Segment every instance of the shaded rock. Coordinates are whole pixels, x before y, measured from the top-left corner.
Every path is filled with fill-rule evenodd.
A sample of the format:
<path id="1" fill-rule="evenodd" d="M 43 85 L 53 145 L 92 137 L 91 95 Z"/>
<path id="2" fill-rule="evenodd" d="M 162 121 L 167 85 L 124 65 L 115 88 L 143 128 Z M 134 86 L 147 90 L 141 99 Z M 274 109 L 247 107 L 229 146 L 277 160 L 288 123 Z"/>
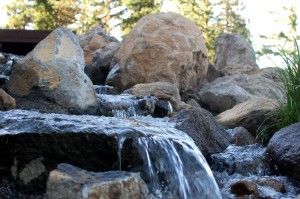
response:
<path id="1" fill-rule="evenodd" d="M 189 99 L 189 101 L 188 99 L 186 103 L 194 107 L 201 107 L 197 101 L 193 99 Z"/>
<path id="2" fill-rule="evenodd" d="M 209 66 L 207 72 L 206 78 L 208 82 L 210 82 L 214 80 L 219 77 L 224 76 L 224 73 L 220 71 L 217 70 L 214 66 L 215 65 L 209 64 Z"/>
<path id="3" fill-rule="evenodd" d="M 208 109 L 213 112 L 220 113 L 232 108 L 236 105 L 251 99 L 260 98 L 264 97 L 265 98 L 277 100 L 284 100 L 285 97 L 280 86 L 275 82 L 269 79 L 265 78 L 261 76 L 253 76 L 245 74 L 237 74 L 230 76 L 220 77 L 213 81 L 207 84 L 196 93 L 197 101 L 204 107 Z"/>
<path id="4" fill-rule="evenodd" d="M 231 145 L 222 153 L 215 154 L 211 155 L 212 162 L 211 165 L 212 170 L 220 172 L 226 172 L 228 175 L 239 174 L 246 176 L 256 175 L 261 176 L 270 174 L 270 167 L 267 161 L 266 153 L 266 149 L 261 146 L 257 144 L 252 145 L 242 146 L 237 146 Z"/>
<path id="5" fill-rule="evenodd" d="M 79 42 L 84 52 L 84 55 L 85 65 L 91 65 L 93 62 L 93 53 L 97 50 L 102 48 L 111 42 L 118 42 L 118 40 L 113 37 L 107 35 L 100 25 L 97 25 L 94 27 L 89 31 L 83 34 L 78 36 Z"/>
<path id="6" fill-rule="evenodd" d="M 6 76 L 0 74 L 0 88 L 4 90 L 6 89 L 6 85 L 9 79 L 9 78 L 10 77 Z"/>
<path id="7" fill-rule="evenodd" d="M 229 145 L 230 137 L 221 125 L 216 122 L 212 114 L 205 110 L 201 108 L 194 107 L 187 110 L 182 110 L 178 112 L 175 116 L 171 118 L 171 121 L 176 123 L 176 128 L 183 131 L 191 137 L 195 142 L 204 155 L 207 155 L 222 152 Z"/>
<path id="8" fill-rule="evenodd" d="M 19 96 L 27 96 L 34 92 L 54 101 L 58 104 L 66 107 L 76 113 L 88 113 L 92 114 L 96 112 L 98 106 L 96 97 L 91 80 L 84 73 L 84 67 L 83 52 L 75 35 L 69 30 L 63 27 L 60 27 L 52 32 L 52 33 L 38 44 L 33 51 L 28 54 L 21 60 L 16 62 L 13 68 L 8 85 L 9 93 Z"/>
<path id="9" fill-rule="evenodd" d="M 243 127 L 237 127 L 233 129 L 229 129 L 228 128 L 227 133 L 231 135 L 232 137 L 230 144 L 233 144 L 237 146 L 241 146 L 250 145 L 255 143 L 255 139 L 252 134 L 250 134 L 248 130 Z"/>
<path id="10" fill-rule="evenodd" d="M 120 92 L 140 83 L 148 83 L 160 81 L 169 82 L 176 85 L 180 92 L 184 92 L 188 90 L 193 90 L 195 86 L 203 83 L 205 79 L 208 67 L 207 48 L 199 30 L 195 24 L 181 15 L 173 13 L 158 13 L 147 15 L 140 19 L 136 25 L 126 37 L 121 44 L 120 48 L 113 59 L 106 83 L 115 86 Z"/>
<path id="11" fill-rule="evenodd" d="M 286 127 L 282 129 L 275 133 L 269 142 L 267 149 L 268 155 L 271 159 L 277 166 L 280 172 L 287 175 L 291 178 L 299 182 L 300 182 L 300 167 L 299 169 L 300 161 L 300 123 L 296 123 Z"/>
<path id="12" fill-rule="evenodd" d="M 245 40 L 241 35 L 237 34 L 223 34 L 216 38 L 215 43 L 215 54 L 216 52 L 215 61 L 215 67 L 220 70 L 224 69 L 228 66 L 238 66 L 242 68 L 252 66 L 257 69 L 258 69 L 256 62 L 255 56 L 255 52 L 250 43 Z"/>
<path id="13" fill-rule="evenodd" d="M 113 171 L 100 173 L 90 172 L 68 164 L 59 164 L 56 170 L 51 171 L 47 183 L 47 190 L 45 195 L 45 199 L 52 199 L 79 198 L 86 199 L 90 198 L 113 199 L 150 199 L 155 197 L 151 196 L 146 185 L 138 173 L 133 173 L 121 171 Z"/>
<path id="14" fill-rule="evenodd" d="M 216 116 L 216 119 L 219 123 L 228 128 L 234 128 L 240 126 L 241 126 L 247 129 L 252 135 L 256 136 L 256 133 L 258 129 L 264 120 L 268 117 L 266 114 L 271 111 L 275 110 L 278 106 L 276 101 L 271 99 L 261 98 L 257 98 L 259 99 L 252 99 L 239 104 L 233 107 L 233 108 L 223 112 Z"/>
<path id="15" fill-rule="evenodd" d="M 123 92 L 126 93 L 131 94 L 137 96 L 154 96 L 158 98 L 158 99 L 170 101 L 175 110 L 179 110 L 180 109 L 180 105 L 181 99 L 178 88 L 175 85 L 168 82 L 155 82 L 151 83 L 143 84 L 138 84 L 129 89 Z"/>
<path id="16" fill-rule="evenodd" d="M 16 103 L 15 99 L 8 94 L 2 89 L 0 87 L 0 110 L 6 110 L 15 109 L 16 107 Z"/>
<path id="17" fill-rule="evenodd" d="M 89 76 L 94 84 L 98 84 L 100 85 L 105 83 L 109 70 L 110 65 L 112 60 L 115 53 L 118 49 L 120 45 L 119 43 L 115 42 L 111 42 L 93 52 L 93 56 L 92 63 L 91 65 L 86 65 L 85 69 L 85 73 Z"/>

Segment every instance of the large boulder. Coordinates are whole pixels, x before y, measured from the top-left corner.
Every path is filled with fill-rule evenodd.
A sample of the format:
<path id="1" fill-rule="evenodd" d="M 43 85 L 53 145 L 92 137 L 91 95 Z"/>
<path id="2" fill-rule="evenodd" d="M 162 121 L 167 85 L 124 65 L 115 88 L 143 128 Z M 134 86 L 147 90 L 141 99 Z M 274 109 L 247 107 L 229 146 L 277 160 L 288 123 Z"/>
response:
<path id="1" fill-rule="evenodd" d="M 234 66 L 239 66 L 242 68 L 244 67 L 249 68 L 249 66 L 258 69 L 256 62 L 255 56 L 255 52 L 250 43 L 244 39 L 241 35 L 237 34 L 223 34 L 216 38 L 215 43 L 215 50 L 216 54 L 215 59 L 215 67 L 220 70 L 221 70 L 227 67 Z"/>
<path id="2" fill-rule="evenodd" d="M 69 30 L 63 27 L 60 27 L 55 30 L 35 47 L 33 51 L 28 54 L 21 60 L 16 62 L 13 67 L 8 86 L 9 93 L 18 96 L 27 96 L 33 93 L 39 93 L 40 96 L 44 96 L 60 105 L 64 106 L 76 113 L 95 113 L 98 105 L 94 89 L 91 81 L 84 72 L 84 65 L 83 52 L 75 35 Z"/>
<path id="3" fill-rule="evenodd" d="M 201 35 L 200 31 L 193 22 L 178 14 L 172 13 L 159 13 L 148 15 L 139 20 L 137 24 L 125 38 L 121 44 L 120 48 L 113 59 L 106 83 L 115 86 L 120 92 L 140 83 L 147 83 L 161 81 L 169 82 L 175 84 L 181 92 L 193 89 L 204 81 L 206 76 L 208 65 L 207 50 L 204 39 Z"/>
<path id="4" fill-rule="evenodd" d="M 0 110 L 6 110 L 15 109 L 16 107 L 16 103 L 15 99 L 8 94 L 2 89 L 0 87 Z"/>
<path id="5" fill-rule="evenodd" d="M 299 182 L 300 182 L 300 141 L 299 143 L 300 137 L 300 123 L 296 123 L 286 127 L 280 130 L 274 134 L 269 143 L 267 147 L 267 151 L 268 155 L 271 159 L 277 166 L 280 172 L 287 175 L 291 178 Z"/>
<path id="6" fill-rule="evenodd" d="M 150 199 L 155 197 L 150 195 L 149 191 L 144 181 L 140 177 L 139 173 L 135 173 L 120 171 L 100 172 L 98 173 L 94 172 L 90 172 L 68 164 L 59 164 L 57 168 L 50 173 L 47 183 L 47 189 L 44 199 L 59 199 L 74 198 L 89 199 L 93 198 L 110 199 Z"/>
<path id="7" fill-rule="evenodd" d="M 216 116 L 216 120 L 221 124 L 227 128 L 234 128 L 240 126 L 241 126 L 247 129 L 252 135 L 256 136 L 257 129 L 258 129 L 265 119 L 267 119 L 267 113 L 272 111 L 279 107 L 278 106 L 277 101 L 269 99 L 263 98 L 258 98 L 256 99 L 252 99 L 239 104 L 233 107 L 233 108 L 223 112 Z"/>
<path id="8" fill-rule="evenodd" d="M 231 138 L 229 134 L 225 130 L 222 126 L 217 123 L 212 114 L 205 110 L 199 107 L 193 107 L 193 108 L 182 110 L 177 113 L 171 120 L 171 121 L 176 123 L 176 128 L 183 131 L 191 137 L 204 155 L 208 155 L 221 152 L 228 147 Z"/>
<path id="9" fill-rule="evenodd" d="M 208 109 L 213 112 L 220 113 L 232 108 L 236 105 L 251 99 L 261 98 L 265 98 L 277 100 L 284 100 L 284 94 L 279 84 L 269 79 L 262 76 L 242 74 L 234 74 L 236 75 L 220 77 L 213 81 L 207 84 L 196 93 L 197 99 L 199 103 Z"/>

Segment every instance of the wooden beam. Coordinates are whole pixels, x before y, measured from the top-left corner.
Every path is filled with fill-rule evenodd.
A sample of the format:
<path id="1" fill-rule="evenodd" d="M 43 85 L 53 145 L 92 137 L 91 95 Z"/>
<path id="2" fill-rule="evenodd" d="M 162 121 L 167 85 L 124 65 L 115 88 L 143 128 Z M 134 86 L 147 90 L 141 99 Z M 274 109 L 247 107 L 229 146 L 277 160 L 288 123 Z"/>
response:
<path id="1" fill-rule="evenodd" d="M 8 42 L 15 43 L 38 43 L 43 39 L 48 36 L 51 32 L 51 30 L 22 30 L 4 29 L 0 29 L 0 43 L 4 43 Z"/>

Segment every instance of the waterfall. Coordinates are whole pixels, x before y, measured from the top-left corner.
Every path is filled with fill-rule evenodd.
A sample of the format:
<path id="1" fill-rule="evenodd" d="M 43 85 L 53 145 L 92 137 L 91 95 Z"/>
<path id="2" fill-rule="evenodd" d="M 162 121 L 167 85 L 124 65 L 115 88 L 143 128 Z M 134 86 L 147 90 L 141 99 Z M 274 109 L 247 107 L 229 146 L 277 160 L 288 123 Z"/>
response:
<path id="1" fill-rule="evenodd" d="M 140 135 L 132 137 L 134 142 L 143 161 L 143 168 L 139 172 L 148 185 L 150 190 L 155 197 L 165 199 L 199 199 L 204 198 L 215 199 L 222 198 L 218 187 L 211 171 L 204 157 L 191 138 L 184 133 L 174 128 L 158 127 L 148 126 L 147 125 L 136 127 Z M 123 144 L 126 138 L 119 135 L 118 139 L 118 154 L 121 154 Z M 154 119 L 148 117 L 148 119 L 143 118 L 143 122 L 150 119 L 154 121 Z M 119 155 L 119 165 L 121 165 L 121 155 Z M 157 124 L 159 127 L 160 120 Z"/>

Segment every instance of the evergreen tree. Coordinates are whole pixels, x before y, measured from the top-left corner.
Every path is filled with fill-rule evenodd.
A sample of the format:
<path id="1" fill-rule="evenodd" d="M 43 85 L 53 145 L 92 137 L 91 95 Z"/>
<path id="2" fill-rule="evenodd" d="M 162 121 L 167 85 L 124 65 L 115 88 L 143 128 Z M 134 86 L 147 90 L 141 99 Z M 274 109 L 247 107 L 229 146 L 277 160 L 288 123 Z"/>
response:
<path id="1" fill-rule="evenodd" d="M 218 15 L 219 27 L 226 33 L 237 33 L 243 36 L 246 40 L 250 41 L 250 32 L 247 26 L 246 20 L 242 17 L 240 13 L 244 8 L 244 6 L 240 4 L 239 0 L 220 0 L 219 5 L 221 9 L 221 13 L 220 11 Z"/>
<path id="2" fill-rule="evenodd" d="M 155 0 L 142 0 L 144 1 L 136 0 L 123 0 L 122 2 L 127 8 L 128 14 L 129 12 L 129 17 L 126 18 L 122 20 L 122 24 L 121 27 L 123 31 L 124 35 L 125 34 L 129 33 L 132 28 L 134 27 L 139 19 L 148 14 L 153 13 L 159 12 L 162 2 L 163 1 Z"/>
<path id="3" fill-rule="evenodd" d="M 208 48 L 208 54 L 210 62 L 213 62 L 214 58 L 214 42 L 217 36 L 218 36 L 222 33 L 238 33 L 245 37 L 246 39 L 250 40 L 250 32 L 246 26 L 245 19 L 241 16 L 239 12 L 243 9 L 240 4 L 238 0 L 221 0 L 217 1 L 205 0 L 173 0 L 179 3 L 179 12 L 191 20 L 194 21 L 199 28 Z"/>
<path id="4" fill-rule="evenodd" d="M 6 6 L 6 11 L 9 18 L 8 19 L 8 23 L 5 28 L 14 29 L 25 29 L 29 24 L 33 22 L 32 19 L 32 5 L 34 2 L 35 1 L 25 0 L 15 0 L 11 1 L 10 5 Z"/>
<path id="5" fill-rule="evenodd" d="M 275 44 L 267 45 L 263 45 L 261 50 L 257 52 L 257 53 L 259 57 L 265 55 L 271 54 L 272 55 L 278 55 L 278 42 L 281 47 L 283 47 L 284 45 L 285 51 L 290 52 L 294 51 L 294 41 L 300 40 L 300 36 L 298 28 L 298 18 L 296 13 L 296 9 L 293 5 L 292 7 L 283 7 L 283 13 L 280 13 L 280 20 L 276 20 L 274 21 L 280 22 L 287 25 L 287 28 L 283 28 L 279 33 L 270 35 L 269 36 L 261 35 L 259 36 L 262 38 L 266 40 L 270 40 Z"/>

